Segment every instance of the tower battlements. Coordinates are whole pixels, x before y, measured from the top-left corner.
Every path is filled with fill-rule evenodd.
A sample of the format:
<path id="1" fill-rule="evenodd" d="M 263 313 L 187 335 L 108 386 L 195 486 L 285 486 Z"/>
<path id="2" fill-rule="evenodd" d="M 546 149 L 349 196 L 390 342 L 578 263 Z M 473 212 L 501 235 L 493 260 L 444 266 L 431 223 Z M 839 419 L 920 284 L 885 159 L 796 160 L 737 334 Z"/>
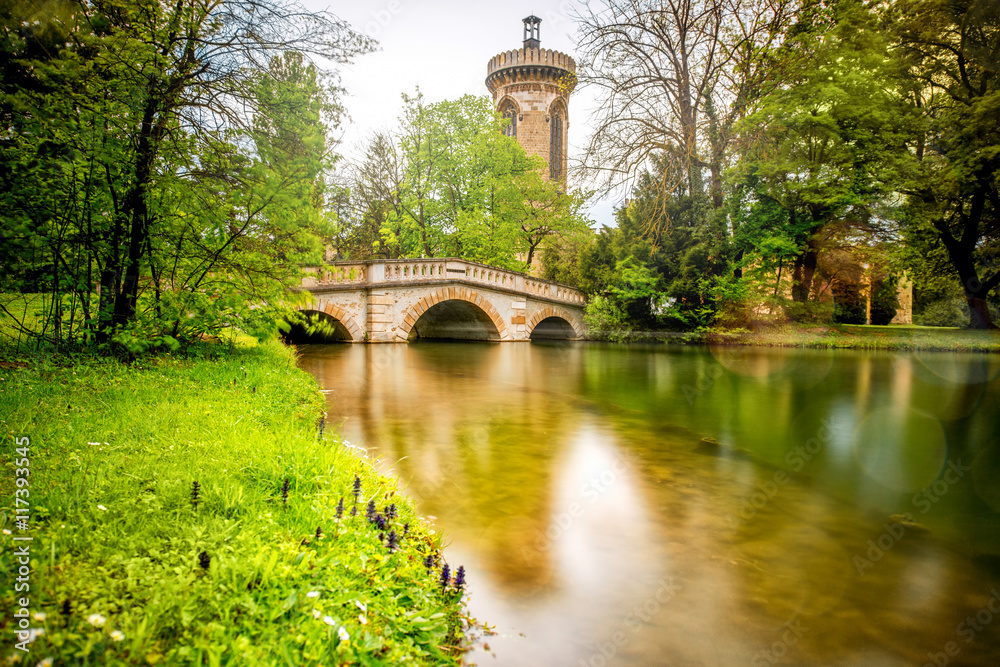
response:
<path id="1" fill-rule="evenodd" d="M 497 88 L 507 82 L 519 79 L 536 78 L 562 82 L 569 87 L 569 93 L 575 85 L 576 64 L 573 58 L 566 54 L 555 50 L 539 48 L 523 48 L 504 52 L 493 57 L 488 63 L 486 84 L 492 94 Z"/>

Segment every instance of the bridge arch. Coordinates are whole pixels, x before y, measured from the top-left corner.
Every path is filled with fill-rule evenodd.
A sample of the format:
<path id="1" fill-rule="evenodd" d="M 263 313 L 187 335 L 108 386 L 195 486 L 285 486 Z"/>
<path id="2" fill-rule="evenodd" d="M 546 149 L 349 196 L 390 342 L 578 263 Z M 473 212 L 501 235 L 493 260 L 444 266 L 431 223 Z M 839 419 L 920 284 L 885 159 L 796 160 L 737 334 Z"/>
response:
<path id="1" fill-rule="evenodd" d="M 440 324 L 455 324 L 449 320 L 457 318 L 466 322 L 458 322 L 459 327 L 464 324 L 470 324 L 474 321 L 482 327 L 486 340 L 499 340 L 508 338 L 507 327 L 497 309 L 478 291 L 470 288 L 450 287 L 437 290 L 421 298 L 405 315 L 398 330 L 398 338 L 406 340 L 414 333 L 420 335 L 422 329 L 426 330 Z M 468 336 L 430 336 L 428 337 L 466 337 Z M 457 306 L 447 304 L 456 302 L 463 305 Z M 424 317 L 429 314 L 431 321 Z"/>
<path id="2" fill-rule="evenodd" d="M 569 311 L 563 308 L 550 306 L 535 313 L 528 322 L 527 333 L 529 337 L 534 337 L 537 328 L 544 322 L 550 321 L 554 325 L 551 332 L 547 331 L 539 337 L 550 338 L 583 338 L 580 325 Z M 565 336 L 559 335 L 559 328 L 566 330 L 572 336 Z M 540 329 L 539 334 L 543 333 Z"/>
<path id="3" fill-rule="evenodd" d="M 298 308 L 299 311 L 305 313 L 322 313 L 336 321 L 338 331 L 341 335 L 345 342 L 358 342 L 363 340 L 364 335 L 362 330 L 346 310 L 333 304 L 315 301 L 311 308 Z"/>

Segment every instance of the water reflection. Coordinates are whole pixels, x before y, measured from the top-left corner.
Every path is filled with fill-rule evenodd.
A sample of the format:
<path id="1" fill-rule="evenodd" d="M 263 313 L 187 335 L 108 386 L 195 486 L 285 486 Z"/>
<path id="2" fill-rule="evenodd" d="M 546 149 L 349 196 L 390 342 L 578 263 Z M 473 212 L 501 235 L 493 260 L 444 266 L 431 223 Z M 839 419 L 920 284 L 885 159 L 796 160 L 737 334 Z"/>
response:
<path id="1" fill-rule="evenodd" d="M 956 626 L 985 605 L 1000 582 L 1000 464 L 998 406 L 1000 363 L 993 357 L 944 353 L 913 355 L 722 348 L 706 350 L 584 344 L 422 344 L 305 347 L 301 362 L 327 390 L 331 420 L 340 419 L 345 438 L 367 448 L 400 477 L 409 495 L 449 535 L 448 560 L 469 570 L 471 610 L 499 630 L 469 658 L 482 665 L 728 665 L 732 664 L 923 665 L 953 640 L 961 651 L 948 664 L 993 665 L 1000 663 L 1000 619 L 967 642 Z"/>

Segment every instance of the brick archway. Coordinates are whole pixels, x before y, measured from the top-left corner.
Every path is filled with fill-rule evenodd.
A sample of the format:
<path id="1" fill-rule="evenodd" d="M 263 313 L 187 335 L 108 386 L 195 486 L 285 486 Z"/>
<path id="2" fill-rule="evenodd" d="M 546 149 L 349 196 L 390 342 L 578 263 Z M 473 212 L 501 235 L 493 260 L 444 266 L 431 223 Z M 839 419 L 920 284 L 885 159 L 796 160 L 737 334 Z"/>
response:
<path id="1" fill-rule="evenodd" d="M 363 335 L 362 331 L 357 325 L 347 311 L 335 305 L 328 303 L 319 308 L 320 302 L 315 302 L 312 308 L 300 308 L 300 310 L 311 310 L 324 313 L 337 320 L 342 324 L 349 334 L 350 338 L 350 342 L 358 342 L 363 339 Z"/>
<path id="2" fill-rule="evenodd" d="M 582 338 L 582 328 L 570 312 L 562 308 L 556 307 L 547 307 L 534 314 L 528 322 L 527 331 L 528 337 L 538 324 L 544 320 L 551 317 L 556 317 L 562 319 L 568 323 L 577 338 Z"/>
<path id="3" fill-rule="evenodd" d="M 412 329 L 423 314 L 436 304 L 451 300 L 466 302 L 480 309 L 489 319 L 495 328 L 500 339 L 508 338 L 507 327 L 496 308 L 484 297 L 474 289 L 458 287 L 450 287 L 441 289 L 421 298 L 405 315 L 398 329 L 397 338 L 407 339 Z"/>

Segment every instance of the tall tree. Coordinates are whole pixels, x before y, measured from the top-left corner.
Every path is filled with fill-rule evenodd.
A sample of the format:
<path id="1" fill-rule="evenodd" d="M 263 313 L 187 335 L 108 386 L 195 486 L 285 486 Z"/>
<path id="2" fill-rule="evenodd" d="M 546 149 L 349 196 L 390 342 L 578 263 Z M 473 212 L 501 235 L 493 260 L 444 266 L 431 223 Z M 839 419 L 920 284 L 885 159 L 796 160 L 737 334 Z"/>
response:
<path id="1" fill-rule="evenodd" d="M 743 156 L 735 175 L 742 192 L 733 199 L 736 242 L 758 245 L 753 239 L 768 243 L 767 249 L 797 247 L 792 264 L 792 296 L 797 303 L 809 300 L 822 248 L 834 235 L 833 223 L 850 225 L 869 234 L 877 223 L 877 209 L 890 197 L 904 168 L 907 115 L 899 67 L 888 51 L 888 41 L 877 28 L 877 16 L 859 1 L 845 0 L 835 3 L 807 2 L 779 55 L 784 82 L 761 100 L 758 110 L 741 122 Z M 757 223 L 763 219 L 770 222 L 765 229 Z"/>
<path id="2" fill-rule="evenodd" d="M 1000 75 L 1000 6 L 990 0 L 904 0 L 893 5 L 888 13 L 906 60 L 913 86 L 910 102 L 924 120 L 923 132 L 913 140 L 913 153 L 919 166 L 901 189 L 908 197 L 907 232 L 915 244 L 929 231 L 946 250 L 971 311 L 970 327 L 993 328 L 988 301 L 1000 282 Z"/>
<path id="3" fill-rule="evenodd" d="M 677 167 L 658 171 L 665 179 L 660 186 L 669 193 L 683 188 L 696 198 L 705 195 L 705 172 L 710 174 L 711 205 L 717 209 L 723 204 L 722 175 L 726 166 L 733 123 L 747 113 L 756 98 L 771 84 L 768 54 L 780 40 L 794 8 L 793 0 L 613 0 L 597 5 L 585 4 L 578 14 L 581 85 L 597 88 L 600 103 L 596 126 L 583 158 L 584 168 L 607 189 L 634 183 L 655 160 L 670 159 Z"/>

